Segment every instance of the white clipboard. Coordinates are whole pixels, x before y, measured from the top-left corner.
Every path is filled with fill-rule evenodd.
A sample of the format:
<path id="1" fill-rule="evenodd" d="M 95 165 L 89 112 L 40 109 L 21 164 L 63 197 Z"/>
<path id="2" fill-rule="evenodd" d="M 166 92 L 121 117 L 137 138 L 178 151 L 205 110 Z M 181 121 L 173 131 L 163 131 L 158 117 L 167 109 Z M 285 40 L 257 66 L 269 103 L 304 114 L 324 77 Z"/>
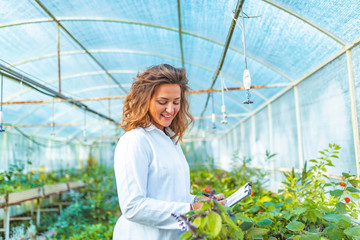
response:
<path id="1" fill-rule="evenodd" d="M 227 202 L 226 202 L 225 206 L 227 207 L 231 207 L 236 204 L 236 203 L 240 201 L 251 194 L 251 187 L 252 185 L 250 181 L 243 186 L 237 190 L 237 191 L 227 198 L 226 199 Z"/>

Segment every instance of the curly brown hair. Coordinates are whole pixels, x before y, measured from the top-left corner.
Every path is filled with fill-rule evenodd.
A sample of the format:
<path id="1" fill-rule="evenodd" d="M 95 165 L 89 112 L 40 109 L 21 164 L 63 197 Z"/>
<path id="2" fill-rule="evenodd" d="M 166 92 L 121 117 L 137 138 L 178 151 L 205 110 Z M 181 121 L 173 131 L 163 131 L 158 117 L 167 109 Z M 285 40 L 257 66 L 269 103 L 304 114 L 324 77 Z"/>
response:
<path id="1" fill-rule="evenodd" d="M 180 86 L 181 90 L 180 110 L 173 120 L 169 127 L 173 130 L 175 134 L 172 138 L 178 137 L 177 142 L 182 141 L 183 136 L 188 126 L 194 122 L 194 120 L 189 111 L 189 104 L 186 98 L 185 94 L 188 90 L 188 81 L 185 69 L 181 68 L 176 68 L 168 64 L 162 64 L 155 66 L 151 66 L 142 73 L 138 73 L 133 82 L 130 91 L 125 98 L 123 110 L 121 127 L 123 127 L 126 132 L 139 127 L 145 128 L 151 126 L 151 119 L 149 111 L 150 100 L 154 93 L 156 87 L 162 84 L 177 84 Z"/>

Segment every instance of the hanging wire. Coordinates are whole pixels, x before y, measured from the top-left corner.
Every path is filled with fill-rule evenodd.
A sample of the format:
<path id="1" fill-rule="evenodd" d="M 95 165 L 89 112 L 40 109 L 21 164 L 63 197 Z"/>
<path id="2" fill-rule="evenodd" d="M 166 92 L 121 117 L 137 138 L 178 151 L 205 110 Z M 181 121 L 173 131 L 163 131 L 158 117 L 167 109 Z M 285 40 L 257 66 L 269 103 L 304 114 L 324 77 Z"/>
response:
<path id="1" fill-rule="evenodd" d="M 0 108 L 0 132 L 5 132 L 5 129 L 3 127 L 3 76 L 1 73 L 1 93 Z"/>
<path id="2" fill-rule="evenodd" d="M 242 9 L 241 8 L 242 26 L 242 35 L 244 51 L 244 55 L 245 69 L 243 75 L 243 80 L 244 86 L 247 92 L 247 100 L 246 100 L 242 103 L 247 104 L 251 104 L 254 102 L 250 100 L 251 95 L 250 92 L 251 84 L 251 80 L 250 73 L 247 67 L 247 62 L 246 49 L 245 30 L 244 17 Z"/>
<path id="3" fill-rule="evenodd" d="M 224 97 L 224 88 L 226 88 L 225 85 L 224 81 L 222 77 L 221 70 L 220 72 L 221 86 L 222 102 L 221 110 L 222 112 L 222 117 L 223 117 L 221 121 L 222 124 L 226 124 L 229 122 L 225 119 L 227 118 L 226 112 L 226 109 Z"/>
<path id="4" fill-rule="evenodd" d="M 247 104 L 251 104 L 254 102 L 250 100 L 251 96 L 250 90 L 251 88 L 251 78 L 250 73 L 248 69 L 247 63 L 246 46 L 245 29 L 244 18 L 244 14 L 242 8 L 241 11 L 242 25 L 239 25 L 232 15 L 232 18 L 236 21 L 236 25 L 241 29 L 242 33 L 243 48 L 244 56 L 245 69 L 243 75 L 243 84 L 246 91 L 246 93 L 247 99 L 242 103 Z"/>
<path id="5" fill-rule="evenodd" d="M 247 69 L 247 64 L 246 49 L 245 33 L 245 29 L 244 18 L 242 9 L 241 9 L 242 25 L 242 35 L 243 43 L 244 53 L 245 69 Z"/>

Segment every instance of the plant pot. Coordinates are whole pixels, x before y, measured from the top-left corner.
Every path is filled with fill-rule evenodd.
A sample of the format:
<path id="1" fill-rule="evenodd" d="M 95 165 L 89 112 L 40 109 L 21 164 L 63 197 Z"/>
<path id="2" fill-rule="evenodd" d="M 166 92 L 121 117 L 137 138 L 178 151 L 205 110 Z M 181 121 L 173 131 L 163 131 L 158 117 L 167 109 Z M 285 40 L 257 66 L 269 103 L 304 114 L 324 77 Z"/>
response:
<path id="1" fill-rule="evenodd" d="M 45 197 L 52 195 L 56 195 L 61 193 L 69 191 L 69 189 L 66 183 L 57 183 L 59 184 L 47 185 L 43 186 L 44 194 Z"/>
<path id="2" fill-rule="evenodd" d="M 40 198 L 42 197 L 42 191 L 41 187 L 36 187 L 38 188 L 33 188 L 25 191 L 9 193 L 8 197 L 8 201 L 7 204 L 10 205 L 16 205 L 21 203 L 27 201 Z"/>

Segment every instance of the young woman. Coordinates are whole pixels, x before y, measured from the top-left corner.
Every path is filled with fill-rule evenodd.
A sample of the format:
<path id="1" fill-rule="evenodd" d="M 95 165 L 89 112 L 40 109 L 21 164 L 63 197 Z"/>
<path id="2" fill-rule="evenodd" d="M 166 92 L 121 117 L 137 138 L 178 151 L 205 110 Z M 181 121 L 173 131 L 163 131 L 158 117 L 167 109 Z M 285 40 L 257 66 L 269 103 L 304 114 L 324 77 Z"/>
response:
<path id="1" fill-rule="evenodd" d="M 148 68 L 142 73 L 137 75 L 124 102 L 122 126 L 126 132 L 120 139 L 115 151 L 115 160 L 114 164 L 119 202 L 122 214 L 117 222 L 114 230 L 113 239 L 130 240 L 138 239 L 157 240 L 178 239 L 181 234 L 181 227 L 172 213 L 177 215 L 184 214 L 192 209 L 199 209 L 203 203 L 197 203 L 197 198 L 190 194 L 190 178 L 189 167 L 179 144 L 187 128 L 193 121 L 189 111 L 189 105 L 185 95 L 188 81 L 184 69 L 178 69 L 166 64 L 162 64 Z M 220 193 L 214 197 L 221 203 L 225 205 L 224 195 Z"/>

